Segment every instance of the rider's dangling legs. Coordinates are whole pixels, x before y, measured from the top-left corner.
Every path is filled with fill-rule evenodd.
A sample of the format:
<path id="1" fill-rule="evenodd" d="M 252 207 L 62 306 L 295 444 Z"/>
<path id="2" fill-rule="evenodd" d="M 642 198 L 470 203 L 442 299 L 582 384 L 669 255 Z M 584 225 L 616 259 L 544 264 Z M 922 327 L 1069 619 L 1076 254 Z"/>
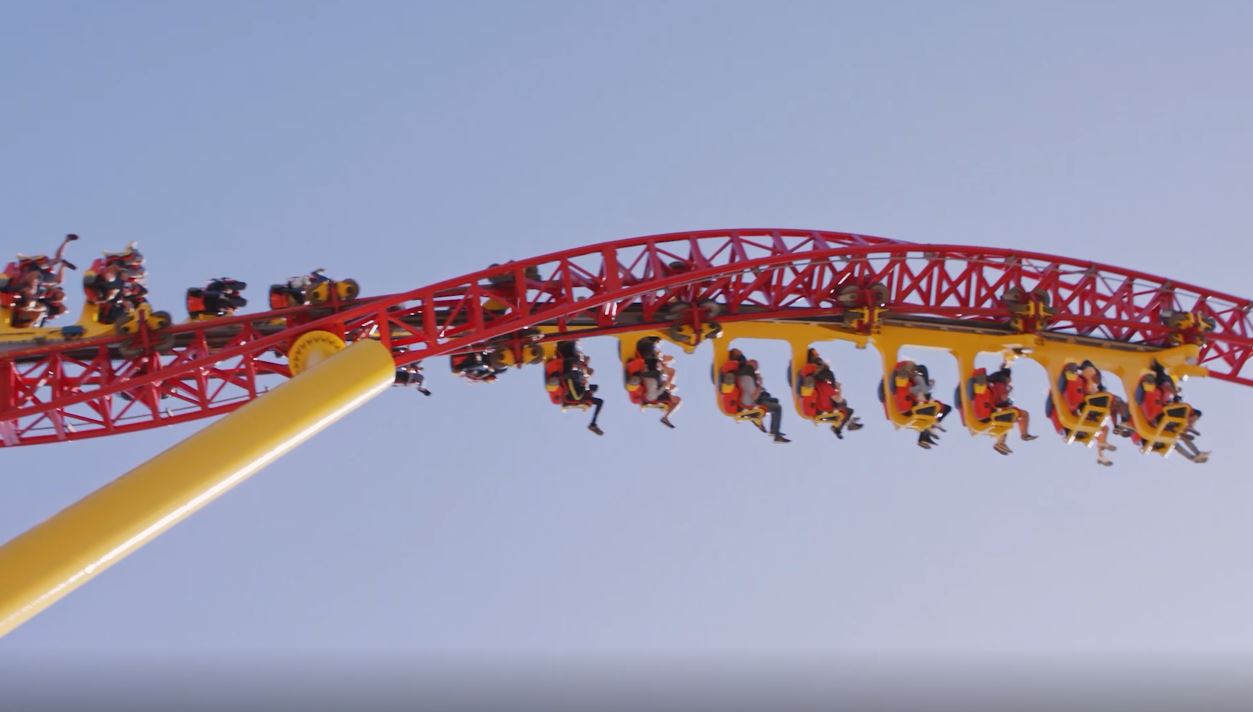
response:
<path id="1" fill-rule="evenodd" d="M 771 435 L 775 442 L 780 443 L 790 442 L 781 432 L 782 407 L 780 401 L 772 396 L 768 391 L 760 390 L 756 397 L 743 404 L 747 407 L 761 407 L 769 417 L 769 426 L 763 426 L 764 431 Z"/>
<path id="2" fill-rule="evenodd" d="M 762 425 L 763 432 L 768 432 L 772 437 L 775 443 L 783 444 L 791 441 L 780 431 L 782 409 L 780 401 L 762 387 L 762 380 L 755 360 L 745 360 L 736 375 L 737 384 L 740 388 L 742 408 L 749 409 L 756 407 L 761 408 L 770 416 L 770 423 L 768 431 Z"/>
<path id="3" fill-rule="evenodd" d="M 604 403 L 603 399 L 595 396 L 598 386 L 589 382 L 589 378 L 594 372 L 590 364 L 590 359 L 580 351 L 575 341 L 565 341 L 557 343 L 556 352 L 561 361 L 562 379 L 566 390 L 564 402 L 568 405 L 590 405 L 593 409 L 592 418 L 587 429 L 598 435 L 604 434 L 597 422 Z"/>
<path id="4" fill-rule="evenodd" d="M 589 385 L 584 378 L 575 378 L 567 377 L 567 386 L 571 399 L 575 403 L 584 403 L 592 405 L 592 417 L 587 429 L 598 435 L 603 435 L 603 431 L 598 425 L 598 418 L 604 403 L 603 399 L 594 395 L 599 386 L 593 384 Z"/>
<path id="5" fill-rule="evenodd" d="M 670 420 L 670 416 L 678 410 L 682 402 L 681 398 L 673 393 L 667 385 L 668 382 L 661 371 L 653 370 L 647 370 L 640 374 L 641 382 L 644 389 L 644 399 L 646 403 L 659 405 L 663 407 L 663 414 L 659 421 L 668 428 L 675 428 L 674 424 Z"/>
<path id="6" fill-rule="evenodd" d="M 782 408 L 779 400 L 774 398 L 767 392 L 763 391 L 758 400 L 757 405 L 764 407 L 770 418 L 769 433 L 778 442 L 785 439 L 780 432 Z"/>

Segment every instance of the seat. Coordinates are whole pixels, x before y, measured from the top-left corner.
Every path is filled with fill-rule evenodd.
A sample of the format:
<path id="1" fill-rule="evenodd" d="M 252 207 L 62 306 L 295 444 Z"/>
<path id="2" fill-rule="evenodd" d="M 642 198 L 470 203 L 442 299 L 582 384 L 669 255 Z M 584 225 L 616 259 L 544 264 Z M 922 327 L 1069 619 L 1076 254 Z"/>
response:
<path id="1" fill-rule="evenodd" d="M 897 404 L 899 390 L 909 388 L 908 379 L 896 375 L 899 364 L 890 367 L 880 385 L 879 390 L 887 418 L 896 428 L 923 431 L 931 429 L 937 422 L 941 407 L 937 401 L 929 400 L 912 406 L 907 411 L 900 408 Z"/>
<path id="2" fill-rule="evenodd" d="M 848 414 L 846 409 L 829 409 L 835 387 L 817 377 L 821 370 L 818 363 L 811 361 L 811 348 L 807 340 L 797 341 L 791 341 L 792 353 L 787 372 L 789 384 L 792 388 L 794 408 L 799 417 L 816 424 L 842 427 L 847 419 Z M 820 358 L 814 349 L 812 350 L 813 357 Z"/>
<path id="3" fill-rule="evenodd" d="M 1065 407 L 1057 408 L 1057 393 L 1051 393 L 1059 422 L 1066 431 L 1066 443 L 1075 442 L 1090 444 L 1108 421 L 1113 399 L 1109 393 L 1098 393 L 1085 396 L 1076 414 Z"/>
<path id="4" fill-rule="evenodd" d="M 740 366 L 740 362 L 729 358 L 729 339 L 719 338 L 713 342 L 714 349 L 711 373 L 717 399 L 718 410 L 737 422 L 749 422 L 760 429 L 764 429 L 764 420 L 769 411 L 763 406 L 758 405 L 743 407 L 741 400 L 742 394 L 735 375 Z"/>
<path id="5" fill-rule="evenodd" d="M 1152 452 L 1165 456 L 1173 449 L 1176 442 L 1186 432 L 1193 410 L 1190 404 L 1183 402 L 1170 402 L 1163 405 L 1153 405 L 1158 395 L 1158 391 L 1150 375 L 1145 375 L 1137 387 L 1135 396 L 1129 406 L 1133 428 L 1138 438 L 1141 451 L 1145 453 Z"/>
<path id="6" fill-rule="evenodd" d="M 568 390 L 563 382 L 564 358 L 560 356 L 555 356 L 545 361 L 545 388 L 553 404 L 560 406 L 563 412 L 570 408 L 587 409 L 592 404 L 570 399 Z"/>
<path id="7" fill-rule="evenodd" d="M 1019 414 L 1016 408 L 996 408 L 992 405 L 990 388 L 986 382 L 986 370 L 978 367 L 965 380 L 965 388 L 957 387 L 954 394 L 954 400 L 959 406 L 963 422 L 971 433 L 977 435 L 986 435 L 996 438 L 1004 437 L 1013 427 Z M 988 414 L 986 418 L 979 417 L 981 411 Z"/>

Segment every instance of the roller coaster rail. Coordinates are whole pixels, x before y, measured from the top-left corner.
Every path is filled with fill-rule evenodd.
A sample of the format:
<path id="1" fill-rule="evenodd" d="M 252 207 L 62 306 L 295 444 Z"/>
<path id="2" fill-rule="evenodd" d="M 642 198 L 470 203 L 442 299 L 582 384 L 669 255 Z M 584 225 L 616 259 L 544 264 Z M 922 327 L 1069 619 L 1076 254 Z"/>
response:
<path id="1" fill-rule="evenodd" d="M 327 331 L 348 342 L 378 338 L 399 366 L 495 345 L 661 330 L 715 319 L 722 324 L 751 321 L 822 324 L 873 331 L 875 323 L 850 327 L 850 314 L 869 304 L 848 300 L 877 287 L 882 300 L 873 305 L 882 324 L 965 333 L 1024 334 L 1103 348 L 1151 352 L 1182 344 L 1197 345 L 1196 363 L 1216 379 L 1253 387 L 1251 300 L 1123 268 L 1029 251 L 954 245 L 917 244 L 847 233 L 791 229 L 740 229 L 675 233 L 626 239 L 509 262 L 405 292 L 204 320 L 87 339 L 49 337 L 39 342 L 0 342 L 0 446 L 11 447 L 122 434 L 225 414 L 253 400 L 293 374 L 287 353 L 296 338 L 313 331 Z M 1048 320 L 1033 324 L 1016 321 L 1010 291 L 1038 300 L 1048 308 Z M 1210 325 L 1203 333 L 1170 324 L 1170 314 L 1187 314 Z"/>

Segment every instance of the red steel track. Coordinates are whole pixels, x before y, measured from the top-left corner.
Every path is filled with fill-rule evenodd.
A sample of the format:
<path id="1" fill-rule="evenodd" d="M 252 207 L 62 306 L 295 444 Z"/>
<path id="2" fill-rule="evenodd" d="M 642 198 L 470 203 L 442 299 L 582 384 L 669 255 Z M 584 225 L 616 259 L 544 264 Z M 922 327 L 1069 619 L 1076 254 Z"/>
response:
<path id="1" fill-rule="evenodd" d="M 675 325 L 675 304 L 719 304 L 718 321 L 838 318 L 846 309 L 834 297 L 839 289 L 883 284 L 887 289 L 884 318 L 963 329 L 1008 329 L 1010 312 L 1002 298 L 1011 287 L 1047 293 L 1054 314 L 1042 332 L 1150 347 L 1165 344 L 1175 331 L 1162 323 L 1162 310 L 1194 312 L 1214 319 L 1215 329 L 1205 335 L 1199 363 L 1218 379 L 1253 387 L 1251 300 L 1117 267 L 1037 253 L 982 247 L 916 244 L 846 233 L 785 229 L 742 229 L 645 236 L 573 249 L 500 265 L 409 291 L 342 304 L 301 307 L 177 325 L 156 334 L 105 337 L 0 351 L 0 446 L 9 447 L 119 434 L 224 414 L 251 400 L 290 375 L 284 354 L 296 336 L 318 328 L 350 340 L 377 337 L 393 350 L 398 366 L 452 353 L 541 324 L 578 332 L 580 337 Z"/>

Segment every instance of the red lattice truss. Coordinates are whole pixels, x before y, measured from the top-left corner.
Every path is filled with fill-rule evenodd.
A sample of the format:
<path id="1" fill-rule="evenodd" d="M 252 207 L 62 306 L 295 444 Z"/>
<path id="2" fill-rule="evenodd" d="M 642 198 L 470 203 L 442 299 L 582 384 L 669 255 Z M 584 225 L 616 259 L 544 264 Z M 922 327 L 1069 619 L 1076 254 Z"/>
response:
<path id="1" fill-rule="evenodd" d="M 1173 331 L 1161 321 L 1162 310 L 1197 312 L 1213 319 L 1217 327 L 1206 336 L 1200 360 L 1214 378 L 1253 386 L 1250 300 L 1121 268 L 1036 253 L 981 247 L 915 244 L 845 233 L 779 229 L 747 229 L 668 234 L 616 241 L 512 262 L 402 293 L 358 300 L 338 307 L 302 307 L 173 326 L 174 347 L 126 358 L 118 350 L 127 337 L 112 337 L 11 350 L 0 355 L 0 445 L 9 447 L 119 434 L 224 414 L 257 397 L 290 375 L 284 355 L 292 339 L 311 329 L 329 330 L 349 340 L 376 336 L 393 349 L 398 366 L 463 350 L 543 324 L 589 336 L 672 324 L 675 303 L 719 303 L 719 321 L 831 318 L 844 311 L 833 295 L 844 286 L 886 285 L 887 316 L 1004 329 L 1010 314 L 1001 297 L 1012 287 L 1047 292 L 1054 313 L 1046 331 L 1135 344 L 1164 344 Z"/>

